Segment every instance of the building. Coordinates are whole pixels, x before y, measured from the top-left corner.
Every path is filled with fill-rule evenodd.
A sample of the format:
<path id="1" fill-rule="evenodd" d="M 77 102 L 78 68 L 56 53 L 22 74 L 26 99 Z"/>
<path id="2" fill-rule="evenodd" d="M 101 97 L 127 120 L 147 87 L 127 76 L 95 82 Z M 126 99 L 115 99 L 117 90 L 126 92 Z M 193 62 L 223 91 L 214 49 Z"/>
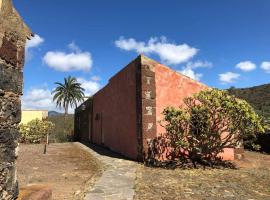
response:
<path id="1" fill-rule="evenodd" d="M 179 73 L 161 64 L 142 55 L 140 55 L 134 60 L 109 80 L 109 83 L 75 110 L 75 135 L 79 141 L 91 142 L 97 144 L 102 145 L 131 159 L 138 160 L 143 160 L 144 152 L 147 152 L 147 141 L 156 137 L 161 133 L 165 133 L 164 128 L 157 122 L 163 119 L 162 111 L 169 106 L 178 106 L 182 104 L 185 97 L 190 96 L 203 90 L 209 88 L 201 83 Z M 223 158 L 230 160 L 234 159 L 234 149 L 225 149 Z"/>
<path id="2" fill-rule="evenodd" d="M 25 124 L 35 119 L 37 119 L 42 120 L 47 118 L 48 116 L 48 111 L 46 110 L 22 110 L 21 123 Z"/>

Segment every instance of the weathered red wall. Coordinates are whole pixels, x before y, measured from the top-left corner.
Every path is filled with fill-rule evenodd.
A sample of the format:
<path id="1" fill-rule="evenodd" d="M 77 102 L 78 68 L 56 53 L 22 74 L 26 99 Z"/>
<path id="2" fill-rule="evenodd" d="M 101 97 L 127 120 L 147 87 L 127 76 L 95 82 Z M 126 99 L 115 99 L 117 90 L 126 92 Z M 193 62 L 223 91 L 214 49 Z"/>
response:
<path id="1" fill-rule="evenodd" d="M 169 106 L 177 107 L 183 104 L 183 99 L 194 94 L 199 92 L 204 89 L 208 88 L 207 86 L 202 84 L 174 71 L 167 67 L 160 64 L 158 64 L 155 68 L 156 91 L 156 113 L 157 121 L 164 119 L 162 113 L 165 108 Z M 157 125 L 157 134 L 164 133 L 165 131 L 163 127 L 162 128 L 158 122 Z"/>
<path id="2" fill-rule="evenodd" d="M 137 159 L 137 141 L 136 114 L 136 63 L 135 60 L 113 77 L 105 87 L 93 96 L 93 117 L 92 138 L 93 142 L 98 144 L 102 144 L 101 127 L 104 137 L 104 146 L 108 147 L 112 150 L 122 154 L 128 157 L 133 159 Z M 102 117 L 98 120 L 96 120 L 96 113 L 102 113 Z"/>
<path id="3" fill-rule="evenodd" d="M 165 133 L 165 129 L 157 122 L 164 119 L 163 118 L 162 112 L 166 107 L 170 106 L 177 107 L 183 104 L 183 99 L 194 94 L 199 92 L 202 90 L 209 88 L 205 85 L 201 83 L 191 79 L 190 78 L 178 73 L 163 65 L 157 63 L 155 69 L 156 91 L 156 107 L 157 131 L 157 135 L 162 134 L 160 133 Z M 219 154 L 226 160 L 234 160 L 234 149 L 224 149 L 224 153 Z"/>

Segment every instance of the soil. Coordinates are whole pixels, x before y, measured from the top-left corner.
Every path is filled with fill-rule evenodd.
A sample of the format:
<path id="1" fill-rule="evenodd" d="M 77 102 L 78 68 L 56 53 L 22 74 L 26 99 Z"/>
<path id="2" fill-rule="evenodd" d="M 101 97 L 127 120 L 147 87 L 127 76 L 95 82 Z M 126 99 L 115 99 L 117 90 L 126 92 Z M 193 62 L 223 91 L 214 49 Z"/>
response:
<path id="1" fill-rule="evenodd" d="M 179 169 L 172 170 L 166 169 L 145 167 L 142 164 L 137 171 L 137 177 L 135 189 L 136 193 L 135 198 L 137 200 L 145 199 L 150 200 L 154 199 L 157 200 L 203 200 L 217 200 L 221 199 L 244 200 L 270 200 L 270 155 L 266 155 L 252 152 L 245 152 L 245 158 L 240 161 L 235 161 L 235 163 L 238 167 L 238 169 L 185 169 L 187 170 Z"/>
<path id="2" fill-rule="evenodd" d="M 17 163 L 17 171 L 19 183 L 19 187 L 24 187 L 28 185 L 37 184 L 46 185 L 53 189 L 53 200 L 69 200 L 82 199 L 85 192 L 89 190 L 95 181 L 102 173 L 102 164 L 91 155 L 79 147 L 72 143 L 64 143 L 60 144 L 50 144 L 47 148 L 47 153 L 43 155 L 44 145 L 40 144 L 34 145 L 30 145 L 20 144 L 19 149 L 19 155 Z"/>

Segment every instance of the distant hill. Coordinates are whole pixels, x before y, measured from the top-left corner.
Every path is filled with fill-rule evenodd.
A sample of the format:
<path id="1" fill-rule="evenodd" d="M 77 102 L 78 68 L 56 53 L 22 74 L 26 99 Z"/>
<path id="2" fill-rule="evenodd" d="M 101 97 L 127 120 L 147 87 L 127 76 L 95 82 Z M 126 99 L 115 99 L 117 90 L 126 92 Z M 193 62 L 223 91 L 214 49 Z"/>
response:
<path id="1" fill-rule="evenodd" d="M 48 114 L 48 116 L 59 116 L 64 114 L 62 113 L 61 113 L 54 111 L 49 111 Z"/>
<path id="2" fill-rule="evenodd" d="M 266 84 L 262 85 L 248 88 L 236 88 L 230 87 L 232 88 L 228 89 L 229 93 L 236 96 L 237 97 L 245 100 L 249 103 L 251 104 L 258 114 L 263 116 L 267 118 L 270 118 L 270 84 Z"/>

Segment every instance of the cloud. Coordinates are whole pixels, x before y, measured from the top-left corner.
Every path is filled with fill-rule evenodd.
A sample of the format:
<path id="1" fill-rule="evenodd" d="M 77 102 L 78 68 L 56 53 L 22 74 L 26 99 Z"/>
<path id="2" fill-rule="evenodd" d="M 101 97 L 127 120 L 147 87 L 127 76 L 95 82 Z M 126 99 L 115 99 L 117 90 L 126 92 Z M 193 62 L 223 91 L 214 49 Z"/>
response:
<path id="1" fill-rule="evenodd" d="M 39 88 L 33 88 L 29 90 L 26 94 L 27 95 L 23 95 L 22 100 L 22 108 L 25 109 L 38 109 L 51 110 L 55 110 L 55 105 L 53 101 L 53 97 L 50 90 L 47 88 L 41 87 Z"/>
<path id="2" fill-rule="evenodd" d="M 89 71 L 92 67 L 93 61 L 90 52 L 82 52 L 78 46 L 74 43 L 71 43 L 67 46 L 73 51 L 70 53 L 68 53 L 60 51 L 51 51 L 47 52 L 45 56 L 43 57 L 43 61 L 50 67 L 58 71 L 64 72 L 75 71 Z"/>
<path id="3" fill-rule="evenodd" d="M 41 37 L 37 34 L 35 34 L 34 37 L 33 37 L 29 40 L 27 40 L 26 47 L 27 50 L 31 48 L 35 48 L 39 46 L 45 41 L 44 38 Z"/>
<path id="4" fill-rule="evenodd" d="M 68 48 L 72 51 L 78 53 L 82 52 L 81 51 L 81 49 L 77 46 L 75 42 L 74 41 L 72 42 L 69 44 L 68 43 Z"/>
<path id="5" fill-rule="evenodd" d="M 98 76 L 93 76 L 92 75 L 91 80 L 96 81 L 100 81 L 102 79 Z"/>
<path id="6" fill-rule="evenodd" d="M 205 67 L 209 68 L 213 66 L 214 65 L 210 62 L 206 61 L 199 61 L 201 60 L 193 62 L 188 62 L 186 66 L 188 68 L 194 69 L 199 68 L 207 68 Z"/>
<path id="7" fill-rule="evenodd" d="M 180 71 L 177 71 L 195 80 L 199 81 L 203 75 L 204 74 L 199 73 L 195 73 L 194 69 L 200 68 L 211 67 L 212 67 L 212 63 L 207 61 L 198 61 L 194 62 L 188 62 L 184 68 Z"/>
<path id="8" fill-rule="evenodd" d="M 126 39 L 123 37 L 121 37 L 117 40 L 115 42 L 116 47 L 128 51 L 136 51 L 137 53 L 154 54 L 158 55 L 163 62 L 174 65 L 186 62 L 195 56 L 199 50 L 190 46 L 186 44 L 178 44 L 170 43 L 168 42 L 166 36 L 165 38 L 164 36 L 159 38 L 155 37 L 151 37 L 148 42 L 139 42 L 137 41 L 133 38 Z"/>
<path id="9" fill-rule="evenodd" d="M 270 62 L 268 61 L 264 61 L 263 63 L 262 61 L 261 68 L 262 69 L 264 70 L 268 73 L 270 73 Z"/>
<path id="10" fill-rule="evenodd" d="M 100 80 L 93 80 L 93 76 L 91 79 L 92 80 L 87 80 L 83 78 L 77 78 L 77 80 L 80 84 L 81 82 L 81 87 L 85 89 L 85 96 L 91 96 L 97 92 L 101 87 L 100 83 L 98 81 Z"/>
<path id="11" fill-rule="evenodd" d="M 256 69 L 256 65 L 250 61 L 244 61 L 239 63 L 236 65 L 236 69 L 237 68 L 241 70 L 246 72 L 251 71 Z"/>
<path id="12" fill-rule="evenodd" d="M 29 40 L 27 40 L 25 51 L 26 59 L 26 61 L 30 61 L 33 58 L 34 54 L 34 49 L 40 46 L 45 41 L 44 38 L 40 37 L 39 35 L 35 34 L 36 35 Z"/>
<path id="13" fill-rule="evenodd" d="M 192 79 L 199 81 L 203 75 L 203 74 L 193 72 L 195 71 L 189 68 L 184 68 L 183 70 L 179 71 L 181 73 L 191 78 Z"/>
<path id="14" fill-rule="evenodd" d="M 235 73 L 231 72 L 227 72 L 225 73 L 219 74 L 219 80 L 220 80 L 222 84 L 231 83 L 235 82 L 240 76 L 240 74 Z"/>

